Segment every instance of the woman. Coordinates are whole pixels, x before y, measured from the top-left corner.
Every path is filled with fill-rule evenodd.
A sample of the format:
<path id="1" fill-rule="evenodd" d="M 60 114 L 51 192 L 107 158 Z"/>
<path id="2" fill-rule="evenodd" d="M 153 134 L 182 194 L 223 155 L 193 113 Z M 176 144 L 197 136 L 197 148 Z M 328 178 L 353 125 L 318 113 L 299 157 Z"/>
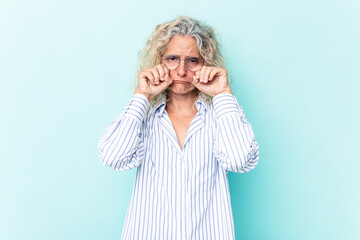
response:
<path id="1" fill-rule="evenodd" d="M 192 18 L 182 16 L 172 21 L 158 25 L 150 37 L 145 48 L 139 55 L 141 69 L 138 74 L 138 85 L 128 104 L 117 119 L 111 123 L 106 132 L 101 138 L 99 144 L 100 157 L 104 165 L 110 166 L 116 170 L 121 171 L 137 167 L 137 175 L 122 234 L 122 239 L 235 239 L 234 228 L 227 175 L 228 171 L 243 173 L 251 170 L 256 166 L 259 156 L 258 146 L 252 129 L 228 84 L 227 74 L 213 29 Z"/>

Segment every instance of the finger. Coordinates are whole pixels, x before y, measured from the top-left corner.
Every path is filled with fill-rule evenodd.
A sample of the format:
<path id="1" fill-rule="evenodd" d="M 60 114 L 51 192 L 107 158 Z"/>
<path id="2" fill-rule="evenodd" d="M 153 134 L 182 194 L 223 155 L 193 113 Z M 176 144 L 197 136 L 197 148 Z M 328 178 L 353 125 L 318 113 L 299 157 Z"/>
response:
<path id="1" fill-rule="evenodd" d="M 155 81 L 154 77 L 151 72 L 147 71 L 146 70 L 143 74 L 146 76 L 152 85 L 155 85 Z"/>
<path id="2" fill-rule="evenodd" d="M 212 81 L 217 73 L 216 69 L 214 69 L 210 72 L 209 77 L 209 81 Z"/>
<path id="3" fill-rule="evenodd" d="M 165 81 L 170 82 L 168 81 L 172 82 L 172 78 L 170 76 L 170 71 L 163 63 L 162 65 L 165 71 Z"/>
<path id="4" fill-rule="evenodd" d="M 209 76 L 210 72 L 214 69 L 211 67 L 210 67 L 206 69 L 204 73 L 204 80 L 203 78 L 204 83 L 207 83 L 209 80 Z"/>
<path id="5" fill-rule="evenodd" d="M 171 77 L 167 77 L 163 83 L 165 87 L 163 88 L 165 89 L 173 83 L 173 81 Z"/>
<path id="6" fill-rule="evenodd" d="M 193 75 L 192 84 L 196 86 L 195 87 L 199 84 L 199 79 L 195 76 L 197 75 Z"/>
<path id="7" fill-rule="evenodd" d="M 143 70 L 138 73 L 139 82 L 141 78 L 142 79 L 147 83 L 150 81 L 151 84 L 151 81 L 147 75 L 147 70 Z"/>
<path id="8" fill-rule="evenodd" d="M 156 67 L 158 69 L 160 80 L 163 81 L 165 80 L 165 75 L 166 75 L 164 67 L 160 64 Z"/>
<path id="9" fill-rule="evenodd" d="M 204 66 L 200 71 L 200 82 L 203 82 L 204 78 L 204 74 L 206 70 L 208 67 Z"/>
<path id="10" fill-rule="evenodd" d="M 160 78 L 159 73 L 157 68 L 154 68 L 151 70 L 155 80 L 156 85 L 157 84 L 159 84 L 160 80 Z"/>
<path id="11" fill-rule="evenodd" d="M 195 72 L 195 77 L 200 80 L 200 76 L 201 70 L 199 70 Z"/>

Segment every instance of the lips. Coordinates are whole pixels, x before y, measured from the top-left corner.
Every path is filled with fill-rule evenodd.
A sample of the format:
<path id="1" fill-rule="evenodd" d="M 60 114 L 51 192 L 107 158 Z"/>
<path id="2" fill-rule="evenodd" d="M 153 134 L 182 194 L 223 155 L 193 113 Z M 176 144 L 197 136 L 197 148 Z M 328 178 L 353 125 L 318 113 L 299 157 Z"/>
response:
<path id="1" fill-rule="evenodd" d="M 190 82 L 183 81 L 179 80 L 174 80 L 175 83 L 185 84 L 189 84 Z"/>

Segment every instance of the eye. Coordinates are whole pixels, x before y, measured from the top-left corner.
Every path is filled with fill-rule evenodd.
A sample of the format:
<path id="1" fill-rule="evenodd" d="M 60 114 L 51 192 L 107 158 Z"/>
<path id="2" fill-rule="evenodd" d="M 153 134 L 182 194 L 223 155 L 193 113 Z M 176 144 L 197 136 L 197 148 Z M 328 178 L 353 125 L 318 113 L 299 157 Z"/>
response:
<path id="1" fill-rule="evenodd" d="M 199 63 L 199 59 L 195 57 L 190 57 L 192 58 L 188 58 L 187 61 L 187 62 L 194 63 Z"/>
<path id="2" fill-rule="evenodd" d="M 178 59 L 178 57 L 174 56 L 167 56 L 166 59 L 168 61 L 177 61 Z"/>

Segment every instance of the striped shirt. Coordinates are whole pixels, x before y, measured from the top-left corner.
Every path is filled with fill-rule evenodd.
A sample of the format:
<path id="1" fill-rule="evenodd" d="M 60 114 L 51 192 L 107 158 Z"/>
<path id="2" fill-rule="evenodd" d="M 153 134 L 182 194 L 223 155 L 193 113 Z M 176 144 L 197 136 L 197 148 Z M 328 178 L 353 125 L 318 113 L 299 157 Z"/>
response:
<path id="1" fill-rule="evenodd" d="M 235 97 L 231 94 L 223 93 L 215 96 L 210 104 L 198 97 L 196 103 L 197 113 L 191 123 L 182 149 L 180 148 L 175 131 L 169 116 L 166 111 L 166 95 L 153 107 L 149 107 L 150 103 L 144 95 L 134 94 L 118 118 L 109 125 L 105 133 L 100 139 L 98 147 L 102 163 L 117 171 L 121 171 L 137 167 L 136 178 L 122 233 L 122 239 L 235 239 L 234 228 L 228 181 L 228 171 L 243 173 L 251 170 L 256 166 L 259 156 L 259 149 L 251 125 L 247 120 Z"/>

